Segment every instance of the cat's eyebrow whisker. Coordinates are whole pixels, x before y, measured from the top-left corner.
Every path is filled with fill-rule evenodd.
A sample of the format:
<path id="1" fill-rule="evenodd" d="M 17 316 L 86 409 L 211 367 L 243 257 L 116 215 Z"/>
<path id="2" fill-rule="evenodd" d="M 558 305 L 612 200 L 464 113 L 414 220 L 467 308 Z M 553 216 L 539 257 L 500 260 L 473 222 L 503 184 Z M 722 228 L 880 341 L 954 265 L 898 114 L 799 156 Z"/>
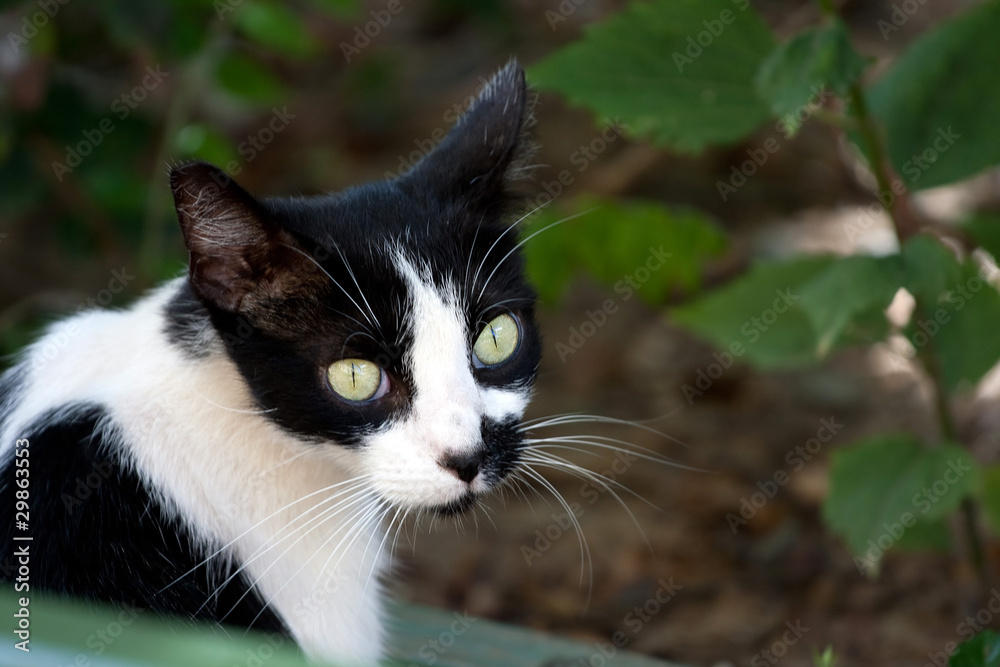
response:
<path id="1" fill-rule="evenodd" d="M 281 245 L 288 248 L 306 258 L 311 262 L 337 286 L 368 321 L 370 325 L 376 329 L 380 329 L 375 320 L 374 322 L 364 308 L 363 309 L 344 287 L 314 258 L 309 254 L 294 246 L 282 242 Z"/>
<path id="2" fill-rule="evenodd" d="M 497 245 L 510 231 L 515 229 L 521 222 L 525 220 L 539 210 L 548 205 L 555 200 L 549 200 L 537 206 L 533 209 L 529 211 L 516 221 L 512 223 L 495 239 L 493 243 L 481 259 L 478 267 L 469 286 L 470 290 L 474 287 L 478 279 L 480 272 L 485 264 L 486 260 Z M 482 292 L 479 293 L 481 298 Z"/>
<path id="3" fill-rule="evenodd" d="M 333 244 L 334 249 L 336 249 L 338 254 L 346 267 L 349 275 L 357 288 L 359 293 L 367 308 L 369 313 L 375 321 L 375 327 L 381 330 L 381 326 L 378 319 L 366 298 L 364 292 L 360 286 L 353 270 L 348 261 L 337 244 Z"/>
<path id="4" fill-rule="evenodd" d="M 467 259 L 464 277 L 464 285 L 469 286 L 469 276 L 471 268 L 471 264 L 473 253 L 479 233 L 481 229 L 486 215 L 485 211 L 481 216 L 476 228 L 470 247 Z"/>
<path id="5" fill-rule="evenodd" d="M 518 242 L 495 266 L 485 281 L 479 292 L 478 299 L 482 298 L 486 288 L 500 266 L 515 252 L 531 239 L 548 230 L 554 227 L 578 218 L 591 212 L 596 209 L 592 208 L 585 211 L 563 218 L 544 227 L 534 232 Z"/>

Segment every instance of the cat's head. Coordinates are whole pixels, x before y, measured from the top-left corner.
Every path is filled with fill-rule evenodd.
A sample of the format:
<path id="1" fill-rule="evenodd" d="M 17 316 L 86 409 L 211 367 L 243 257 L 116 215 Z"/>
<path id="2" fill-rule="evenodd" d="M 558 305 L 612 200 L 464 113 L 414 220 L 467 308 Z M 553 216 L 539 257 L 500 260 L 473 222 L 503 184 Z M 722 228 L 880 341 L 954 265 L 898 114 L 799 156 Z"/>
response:
<path id="1" fill-rule="evenodd" d="M 523 71 L 513 62 L 498 73 L 439 146 L 401 177 L 321 197 L 256 200 L 217 168 L 198 162 L 174 168 L 170 176 L 179 220 L 190 255 L 189 283 L 265 414 L 284 429 L 337 451 L 384 499 L 401 507 L 458 511 L 495 486 L 517 464 L 523 439 L 518 427 L 539 365 L 540 343 L 533 316 L 534 292 L 525 280 L 509 186 L 530 153 L 529 120 Z"/>

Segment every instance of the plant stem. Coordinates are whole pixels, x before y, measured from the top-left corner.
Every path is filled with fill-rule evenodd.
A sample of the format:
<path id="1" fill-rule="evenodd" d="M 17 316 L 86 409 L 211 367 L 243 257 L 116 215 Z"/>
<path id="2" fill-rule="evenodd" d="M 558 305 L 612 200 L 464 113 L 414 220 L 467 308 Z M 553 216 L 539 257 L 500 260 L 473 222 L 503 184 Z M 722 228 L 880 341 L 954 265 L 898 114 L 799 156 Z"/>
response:
<path id="1" fill-rule="evenodd" d="M 863 91 L 859 83 L 855 82 L 849 89 L 849 99 L 851 111 L 857 122 L 857 128 L 866 146 L 871 163 L 871 168 L 877 183 L 879 199 L 887 209 L 900 246 L 920 231 L 920 223 L 912 208 L 905 184 L 900 178 L 893 176 L 882 140 L 875 122 L 869 112 Z M 927 345 L 920 348 L 918 352 L 920 360 L 932 382 L 942 439 L 947 442 L 957 442 L 957 434 L 939 361 L 935 352 L 933 341 L 929 341 Z M 971 498 L 965 498 L 961 505 L 969 558 L 981 582 L 987 585 L 990 575 L 983 546 L 984 540 L 978 525 L 976 505 Z M 913 317 L 921 317 L 922 310 L 919 301 Z M 819 0 L 825 9 L 832 0 Z"/>

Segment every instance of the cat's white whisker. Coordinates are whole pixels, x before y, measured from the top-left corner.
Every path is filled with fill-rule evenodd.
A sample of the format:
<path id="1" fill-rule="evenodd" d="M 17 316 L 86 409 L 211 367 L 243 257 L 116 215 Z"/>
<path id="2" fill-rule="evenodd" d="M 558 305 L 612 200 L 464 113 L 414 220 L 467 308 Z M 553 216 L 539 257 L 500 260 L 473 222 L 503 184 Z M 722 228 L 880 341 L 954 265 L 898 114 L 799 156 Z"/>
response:
<path id="1" fill-rule="evenodd" d="M 476 284 L 478 277 L 488 257 L 499 242 L 512 230 L 516 229 L 518 225 L 539 210 L 550 204 L 553 200 L 549 200 L 539 205 L 522 215 L 522 217 L 512 223 L 496 238 L 482 258 L 473 277 L 471 284 L 469 284 L 470 292 Z M 480 290 L 480 299 L 482 294 Z"/>
<path id="2" fill-rule="evenodd" d="M 210 554 L 196 565 L 176 578 L 157 592 L 162 593 L 169 588 L 194 572 L 200 567 L 207 565 L 216 557 L 224 552 L 245 537 L 263 525 L 289 508 L 297 504 L 317 495 L 327 493 L 331 490 L 344 485 L 361 481 L 367 479 L 367 474 L 330 485 L 312 492 L 290 502 L 267 515 Z"/>
<path id="3" fill-rule="evenodd" d="M 484 282 L 479 292 L 478 298 L 481 299 L 486 288 L 499 268 L 508 258 L 522 247 L 526 243 L 535 237 L 544 232 L 566 222 L 576 219 L 593 211 L 595 209 L 588 209 L 588 210 L 563 218 L 544 227 L 532 233 L 517 243 L 495 266 Z"/>
<path id="4" fill-rule="evenodd" d="M 309 260 L 313 264 L 337 286 L 365 318 L 369 323 L 373 327 L 377 330 L 379 328 L 375 321 L 373 321 L 366 310 L 362 308 L 346 289 L 314 258 L 308 253 L 300 249 L 285 243 L 280 244 L 293 251 Z"/>
<path id="5" fill-rule="evenodd" d="M 568 503 L 558 491 L 555 486 L 533 468 L 530 463 L 526 462 L 521 465 L 524 473 L 536 481 L 545 489 L 559 502 L 573 526 L 576 534 L 580 551 L 581 565 L 581 570 L 579 584 L 583 585 L 584 569 L 588 571 L 588 604 L 593 588 L 593 564 L 589 546 L 576 514 Z"/>

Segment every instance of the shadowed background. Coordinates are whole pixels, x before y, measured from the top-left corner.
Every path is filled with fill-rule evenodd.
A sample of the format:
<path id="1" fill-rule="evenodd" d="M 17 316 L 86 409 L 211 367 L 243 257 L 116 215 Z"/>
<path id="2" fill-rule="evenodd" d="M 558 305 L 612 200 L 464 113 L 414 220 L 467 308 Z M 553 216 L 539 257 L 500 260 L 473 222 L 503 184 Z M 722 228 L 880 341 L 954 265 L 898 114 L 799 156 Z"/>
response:
<path id="1" fill-rule="evenodd" d="M 887 217 L 861 218 L 873 201 L 870 184 L 836 128 L 810 121 L 790 140 L 766 125 L 744 142 L 682 155 L 663 150 L 544 91 L 536 105 L 539 167 L 525 187 L 535 204 L 555 198 L 545 215 L 568 214 L 597 203 L 612 210 L 558 226 L 528 242 L 529 262 L 544 299 L 541 316 L 547 351 L 529 418 L 568 413 L 595 414 L 642 424 L 580 423 L 558 430 L 625 440 L 676 460 L 676 467 L 598 449 L 571 459 L 620 483 L 607 489 L 560 471 L 545 471 L 567 504 L 524 489 L 457 521 L 410 526 L 397 544 L 393 590 L 405 599 L 600 643 L 618 634 L 629 648 L 691 665 L 812 664 L 813 651 L 832 644 L 841 665 L 922 664 L 956 640 L 978 582 L 959 554 L 889 553 L 877 578 L 861 576 L 849 551 L 821 525 L 819 507 L 828 490 L 829 452 L 863 436 L 893 430 L 934 431 L 926 380 L 907 361 L 885 349 L 852 347 L 807 370 L 764 372 L 672 325 L 669 309 L 740 274 L 756 259 L 806 251 L 849 252 L 854 244 L 844 226 L 866 218 L 862 249 L 885 253 L 894 245 Z M 258 0 L 53 2 L 7 3 L 0 21 L 0 354 L 13 354 L 52 320 L 86 306 L 123 307 L 148 288 L 183 271 L 186 257 L 167 186 L 168 165 L 195 157 L 217 163 L 257 195 L 313 194 L 399 174 L 434 147 L 488 77 L 513 56 L 529 68 L 627 4 L 602 0 L 375 2 L 304 0 L 286 5 Z M 877 73 L 917 36 L 974 3 L 925 3 L 888 35 L 880 26 L 896 8 L 890 1 L 838 3 L 859 52 L 878 58 Z M 689 227 L 704 238 L 696 258 L 664 255 L 656 213 L 648 225 L 617 229 L 615 209 L 641 200 L 699 209 Z M 997 204 L 995 172 L 958 186 L 925 193 L 919 204 L 941 214 Z M 819 8 L 809 2 L 753 2 L 780 39 L 818 20 Z M 990 417 L 970 403 L 963 414 L 969 439 L 995 454 Z M 764 150 L 767 156 L 732 194 L 719 189 L 738 166 Z M 618 243 L 617 261 L 574 267 L 573 257 L 604 252 Z M 771 313 L 743 334 L 765 333 Z M 579 521 L 583 543 L 566 513 Z M 670 224 L 689 225 L 679 213 Z"/>

